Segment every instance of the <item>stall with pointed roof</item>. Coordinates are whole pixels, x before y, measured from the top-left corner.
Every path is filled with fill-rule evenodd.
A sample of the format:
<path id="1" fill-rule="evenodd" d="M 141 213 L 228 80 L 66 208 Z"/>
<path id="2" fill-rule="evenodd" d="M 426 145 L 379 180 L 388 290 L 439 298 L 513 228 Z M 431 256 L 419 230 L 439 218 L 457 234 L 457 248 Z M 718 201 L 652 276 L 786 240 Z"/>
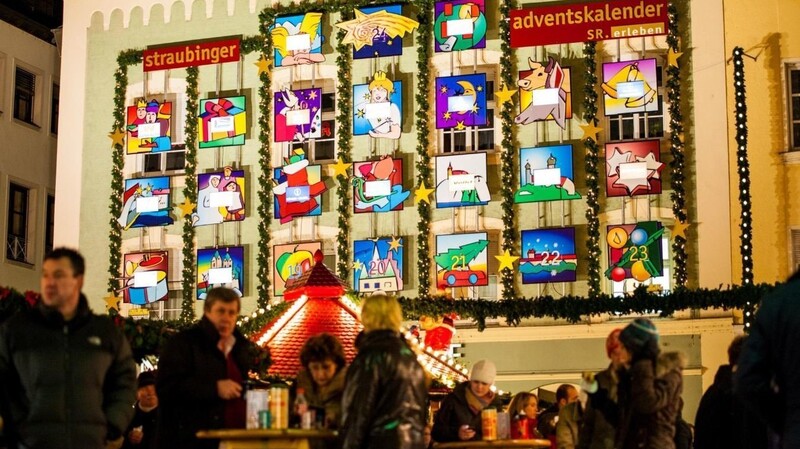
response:
<path id="1" fill-rule="evenodd" d="M 323 255 L 321 251 L 317 251 L 314 256 L 315 264 L 299 277 L 287 280 L 284 292 L 284 300 L 293 304 L 284 312 L 251 337 L 258 345 L 270 347 L 273 363 L 268 370 L 270 375 L 286 378 L 293 378 L 301 368 L 299 353 L 306 340 L 312 336 L 325 332 L 336 336 L 344 346 L 346 358 L 349 364 L 356 355 L 355 341 L 358 334 L 363 330 L 357 306 L 346 294 L 347 287 L 323 262 Z M 451 385 L 466 380 L 466 369 L 457 364 L 446 354 L 418 344 L 416 338 L 406 331 L 406 337 L 411 345 L 416 351 L 420 362 L 430 374 L 444 384 Z"/>

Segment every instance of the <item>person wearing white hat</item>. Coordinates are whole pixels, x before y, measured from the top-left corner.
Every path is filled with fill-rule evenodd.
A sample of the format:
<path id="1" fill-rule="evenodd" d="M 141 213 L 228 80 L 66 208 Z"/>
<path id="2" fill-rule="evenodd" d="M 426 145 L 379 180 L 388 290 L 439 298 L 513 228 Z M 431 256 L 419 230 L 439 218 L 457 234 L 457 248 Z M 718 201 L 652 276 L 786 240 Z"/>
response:
<path id="1" fill-rule="evenodd" d="M 502 406 L 501 401 L 491 388 L 496 376 L 496 368 L 493 362 L 486 360 L 481 360 L 474 363 L 471 368 L 468 381 L 457 385 L 449 395 L 445 397 L 435 417 L 432 432 L 432 439 L 437 442 L 443 442 L 473 440 L 478 440 L 482 439 L 481 426 L 481 411 L 486 408 L 495 408 L 500 410 Z"/>

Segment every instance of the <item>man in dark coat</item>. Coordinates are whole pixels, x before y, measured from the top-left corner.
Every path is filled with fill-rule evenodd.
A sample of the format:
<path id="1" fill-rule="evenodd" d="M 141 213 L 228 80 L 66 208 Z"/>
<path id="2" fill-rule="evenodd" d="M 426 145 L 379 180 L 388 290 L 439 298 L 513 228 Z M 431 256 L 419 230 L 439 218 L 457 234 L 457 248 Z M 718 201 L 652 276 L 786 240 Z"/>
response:
<path id="1" fill-rule="evenodd" d="M 358 354 L 348 368 L 342 402 L 342 422 L 340 433 L 343 449 L 424 449 L 425 416 L 427 405 L 427 382 L 424 370 L 417 360 L 417 356 L 399 332 L 402 321 L 401 308 L 394 298 L 381 295 L 367 297 L 362 304 L 361 317 L 365 332 L 358 343 Z"/>
<path id="2" fill-rule="evenodd" d="M 800 344 L 800 301 L 797 296 L 800 291 L 800 272 L 793 275 L 787 283 L 777 288 L 763 299 L 744 345 L 737 370 L 734 374 L 734 390 L 748 406 L 758 413 L 771 429 L 780 435 L 783 448 L 800 448 Z"/>
<path id="3" fill-rule="evenodd" d="M 500 399 L 491 389 L 496 376 L 496 368 L 493 362 L 486 360 L 479 360 L 470 369 L 469 380 L 456 386 L 454 390 L 444 398 L 440 407 L 435 416 L 432 431 L 433 440 L 440 443 L 482 439 L 481 411 L 485 408 L 494 408 L 500 411 L 502 407 L 502 403 Z"/>
<path id="4" fill-rule="evenodd" d="M 211 440 L 198 440 L 195 435 L 198 430 L 245 427 L 246 404 L 243 395 L 242 385 L 253 365 L 250 348 L 253 344 L 235 328 L 240 309 L 240 298 L 236 292 L 222 286 L 208 291 L 204 306 L 204 315 L 198 324 L 170 338 L 166 343 L 159 361 L 159 373 L 156 384 L 159 401 L 158 447 L 169 449 L 217 448 L 218 442 Z"/>
<path id="5" fill-rule="evenodd" d="M 94 315 L 89 308 L 87 300 L 81 292 L 85 269 L 84 259 L 77 251 L 58 247 L 46 256 L 42 266 L 41 289 L 42 297 L 33 309 L 15 315 L 0 327 L 0 409 L 11 446 L 28 448 L 103 449 L 107 442 L 122 443 L 122 434 L 132 417 L 135 397 L 135 366 L 129 344 L 121 332 L 107 316 Z"/>
<path id="6" fill-rule="evenodd" d="M 717 372 L 713 383 L 705 392 L 699 404 L 695 421 L 695 449 L 767 449 L 767 434 L 766 427 L 759 417 L 749 411 L 733 392 L 733 374 L 737 367 L 740 354 L 745 340 L 745 336 L 736 336 L 728 348 L 728 356 L 729 364 L 721 365 Z"/>

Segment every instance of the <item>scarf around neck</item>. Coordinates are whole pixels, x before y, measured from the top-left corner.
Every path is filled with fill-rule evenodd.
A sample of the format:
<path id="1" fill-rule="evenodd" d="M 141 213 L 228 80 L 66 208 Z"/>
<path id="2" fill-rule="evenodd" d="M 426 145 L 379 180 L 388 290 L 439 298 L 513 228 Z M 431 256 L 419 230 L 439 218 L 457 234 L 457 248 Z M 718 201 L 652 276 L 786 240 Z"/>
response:
<path id="1" fill-rule="evenodd" d="M 478 414 L 492 402 L 495 396 L 494 392 L 490 391 L 483 397 L 479 397 L 473 393 L 471 389 L 468 385 L 465 391 L 465 395 L 469 409 L 475 414 Z"/>

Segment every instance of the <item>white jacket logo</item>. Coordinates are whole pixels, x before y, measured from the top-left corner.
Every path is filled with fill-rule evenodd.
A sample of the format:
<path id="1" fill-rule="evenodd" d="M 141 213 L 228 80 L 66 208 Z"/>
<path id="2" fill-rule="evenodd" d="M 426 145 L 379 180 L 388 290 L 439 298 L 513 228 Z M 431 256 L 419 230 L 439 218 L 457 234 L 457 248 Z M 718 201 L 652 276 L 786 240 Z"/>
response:
<path id="1" fill-rule="evenodd" d="M 89 344 L 95 346 L 99 346 L 101 345 L 101 341 L 100 337 L 96 336 L 89 336 L 87 340 Z"/>

